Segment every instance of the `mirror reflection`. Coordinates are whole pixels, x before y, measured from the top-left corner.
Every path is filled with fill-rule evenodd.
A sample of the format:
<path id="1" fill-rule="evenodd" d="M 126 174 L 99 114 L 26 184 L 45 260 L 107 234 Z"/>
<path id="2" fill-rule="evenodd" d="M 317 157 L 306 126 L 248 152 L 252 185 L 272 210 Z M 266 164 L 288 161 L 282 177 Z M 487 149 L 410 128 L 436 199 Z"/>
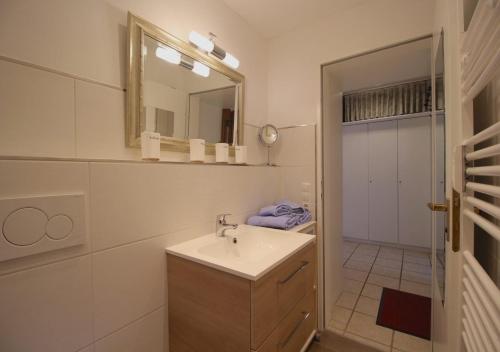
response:
<path id="1" fill-rule="evenodd" d="M 446 203 L 446 195 L 445 182 L 446 178 L 445 167 L 446 162 L 445 157 L 445 122 L 444 99 L 444 42 L 443 33 L 441 33 L 434 63 L 435 69 L 434 109 L 436 110 L 436 140 L 435 161 L 436 173 L 435 198 L 438 203 Z M 445 290 L 446 251 L 445 247 L 448 220 L 446 213 L 436 213 L 435 229 L 434 229 L 436 237 L 435 260 L 437 281 L 443 304 L 444 304 Z"/>
<path id="2" fill-rule="evenodd" d="M 260 141 L 266 146 L 270 146 L 277 142 L 279 135 L 279 133 L 276 127 L 272 125 L 268 124 L 267 124 L 260 129 L 259 134 Z"/>
<path id="3" fill-rule="evenodd" d="M 223 142 L 232 144 L 237 133 L 235 129 L 238 103 L 238 90 L 237 83 L 221 73 L 214 70 L 147 35 L 144 35 L 143 60 L 143 83 L 142 87 L 143 101 L 143 108 L 140 125 L 141 131 L 137 131 L 137 138 L 143 131 L 158 132 L 163 137 L 181 140 L 192 138 L 199 138 L 204 139 L 209 143 L 216 143 Z"/>

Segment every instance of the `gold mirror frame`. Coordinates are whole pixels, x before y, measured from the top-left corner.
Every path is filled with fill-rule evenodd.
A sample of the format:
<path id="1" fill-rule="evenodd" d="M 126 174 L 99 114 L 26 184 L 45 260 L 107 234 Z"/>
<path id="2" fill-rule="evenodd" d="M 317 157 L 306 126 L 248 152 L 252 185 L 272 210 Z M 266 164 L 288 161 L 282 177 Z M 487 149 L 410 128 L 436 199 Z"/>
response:
<path id="1" fill-rule="evenodd" d="M 238 94 L 238 115 L 236 141 L 237 145 L 243 145 L 244 107 L 243 101 L 245 76 L 230 68 L 216 58 L 208 55 L 186 42 L 176 37 L 157 26 L 129 12 L 128 17 L 128 65 L 126 131 L 126 142 L 128 147 L 140 147 L 140 132 L 141 128 L 140 123 L 143 112 L 143 83 L 144 63 L 142 57 L 142 48 L 144 44 L 144 38 L 146 34 L 159 42 L 169 46 L 190 57 L 225 75 L 239 85 Z M 189 140 L 161 136 L 161 150 L 189 153 Z M 206 154 L 215 154 L 215 144 L 206 142 Z M 234 156 L 234 146 L 230 146 L 230 154 Z"/>

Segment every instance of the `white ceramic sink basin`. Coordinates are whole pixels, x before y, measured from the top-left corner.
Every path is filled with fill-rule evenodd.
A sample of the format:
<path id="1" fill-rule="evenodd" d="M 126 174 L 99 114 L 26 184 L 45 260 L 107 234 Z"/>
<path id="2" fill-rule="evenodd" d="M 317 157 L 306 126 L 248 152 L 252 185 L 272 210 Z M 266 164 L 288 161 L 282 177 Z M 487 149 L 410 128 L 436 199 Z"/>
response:
<path id="1" fill-rule="evenodd" d="M 226 231 L 226 237 L 218 237 L 213 233 L 167 248 L 167 253 L 178 256 L 224 271 L 252 280 L 256 280 L 311 242 L 315 240 L 315 236 L 292 232 L 245 225 L 239 225 L 238 229 Z"/>

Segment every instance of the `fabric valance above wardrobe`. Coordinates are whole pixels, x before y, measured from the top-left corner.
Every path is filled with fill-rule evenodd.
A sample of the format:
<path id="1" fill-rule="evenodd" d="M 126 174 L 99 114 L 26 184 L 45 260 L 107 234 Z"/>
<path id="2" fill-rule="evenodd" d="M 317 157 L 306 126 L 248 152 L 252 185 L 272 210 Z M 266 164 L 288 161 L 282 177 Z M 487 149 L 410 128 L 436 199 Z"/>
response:
<path id="1" fill-rule="evenodd" d="M 343 94 L 343 122 L 349 122 L 391 116 L 410 114 L 432 111 L 432 91 L 430 78 L 423 80 L 415 81 L 379 88 L 369 89 L 352 93 Z M 437 110 L 442 110 L 444 107 L 443 82 L 442 78 L 436 78 L 436 89 L 437 93 L 436 100 Z"/>

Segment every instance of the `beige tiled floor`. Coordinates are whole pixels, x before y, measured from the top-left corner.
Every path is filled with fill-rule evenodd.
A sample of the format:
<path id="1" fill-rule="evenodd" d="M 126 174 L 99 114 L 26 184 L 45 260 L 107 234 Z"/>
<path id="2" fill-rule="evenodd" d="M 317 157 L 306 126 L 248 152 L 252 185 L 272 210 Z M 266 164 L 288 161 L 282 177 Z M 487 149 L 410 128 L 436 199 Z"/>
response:
<path id="1" fill-rule="evenodd" d="M 343 266 L 344 284 L 343 291 L 337 301 L 333 311 L 333 319 L 327 326 L 336 333 L 381 351 L 426 352 L 431 350 L 431 343 L 426 340 L 376 325 L 376 320 L 383 286 L 430 297 L 431 293 L 431 270 L 429 253 L 348 241 L 343 242 Z"/>

